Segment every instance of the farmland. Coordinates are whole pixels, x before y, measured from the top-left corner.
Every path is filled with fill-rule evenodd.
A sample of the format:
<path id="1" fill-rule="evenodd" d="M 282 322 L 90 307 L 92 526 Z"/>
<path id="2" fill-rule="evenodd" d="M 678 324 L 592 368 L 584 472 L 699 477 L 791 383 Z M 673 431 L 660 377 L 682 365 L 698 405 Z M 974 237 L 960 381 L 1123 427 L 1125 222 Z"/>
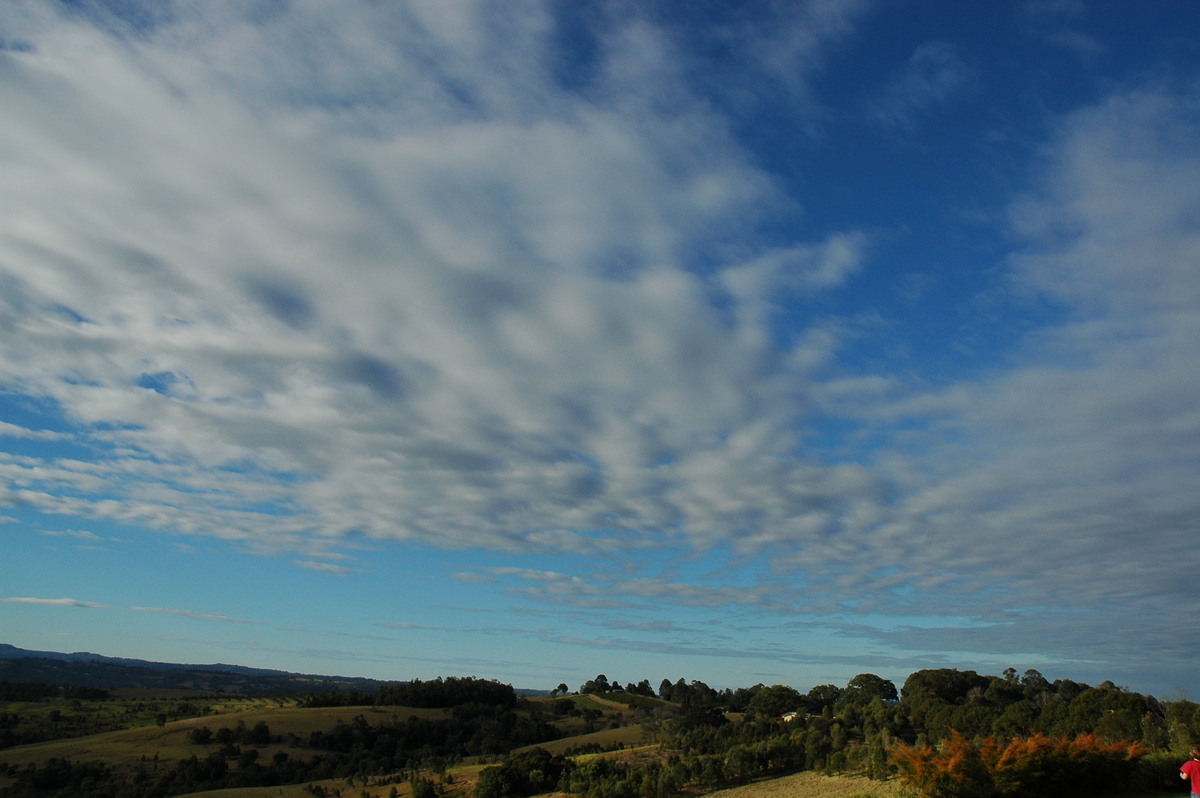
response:
<path id="1" fill-rule="evenodd" d="M 556 793 L 592 798 L 674 798 L 712 793 L 727 798 L 896 798 L 903 787 L 908 795 L 987 795 L 999 798 L 1103 792 L 1131 798 L 1178 785 L 1175 773 L 1181 748 L 1195 738 L 1200 708 L 1186 701 L 1165 703 L 1106 684 L 1096 687 L 1065 681 L 1049 683 L 1031 672 L 1023 679 L 942 668 L 911 675 L 901 699 L 894 684 L 864 673 L 842 688 L 822 684 L 806 695 L 782 685 L 721 692 L 696 682 L 663 683 L 657 696 L 643 686 L 609 684 L 601 677 L 585 685 L 589 691 L 522 696 L 506 685 L 470 677 L 388 684 L 376 690 L 248 696 L 177 690 L 114 691 L 102 697 L 80 698 L 66 689 L 6 702 L 0 709 L 5 732 L 41 741 L 0 749 L 0 798 L 165 798 L 176 795 L 377 798 L 511 798 Z M 1047 772 L 1068 774 L 1051 784 Z"/>

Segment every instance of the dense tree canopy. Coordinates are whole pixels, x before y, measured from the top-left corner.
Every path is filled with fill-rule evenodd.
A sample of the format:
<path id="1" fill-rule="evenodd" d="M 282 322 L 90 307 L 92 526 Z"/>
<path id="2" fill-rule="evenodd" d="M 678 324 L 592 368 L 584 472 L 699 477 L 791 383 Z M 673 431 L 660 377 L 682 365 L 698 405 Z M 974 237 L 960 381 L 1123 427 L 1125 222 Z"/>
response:
<path id="1" fill-rule="evenodd" d="M 782 685 L 775 685 L 758 690 L 750 701 L 747 707 L 747 712 L 764 717 L 777 717 L 789 712 L 793 712 L 803 708 L 804 701 L 800 693 L 790 686 Z"/>
<path id="2" fill-rule="evenodd" d="M 380 705 L 403 706 L 426 708 L 448 708 L 468 704 L 511 707 L 518 701 L 513 686 L 496 681 L 471 677 L 439 677 L 432 680 L 423 681 L 418 679 L 406 682 L 383 685 L 374 693 L 343 691 L 309 695 L 305 700 L 308 707 Z"/>

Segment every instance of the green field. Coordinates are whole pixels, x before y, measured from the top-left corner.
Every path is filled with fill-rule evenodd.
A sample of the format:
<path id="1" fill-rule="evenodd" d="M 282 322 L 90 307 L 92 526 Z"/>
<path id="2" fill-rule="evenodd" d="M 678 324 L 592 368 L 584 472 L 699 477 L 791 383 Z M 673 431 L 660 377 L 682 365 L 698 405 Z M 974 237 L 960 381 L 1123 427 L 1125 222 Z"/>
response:
<path id="1" fill-rule="evenodd" d="M 240 722 L 249 728 L 260 722 L 266 723 L 273 735 L 307 737 L 311 732 L 325 730 L 361 715 L 374 723 L 405 719 L 410 716 L 445 717 L 445 710 L 390 707 L 348 707 L 307 709 L 261 701 L 221 703 L 210 715 L 168 722 L 162 729 L 156 725 L 141 725 L 130 729 L 21 746 L 0 751 L 0 763 L 21 767 L 56 757 L 77 761 L 105 762 L 118 765 L 128 765 L 147 760 L 166 762 L 188 758 L 202 749 L 188 741 L 188 732 L 200 726 L 215 730 L 221 727 L 234 727 Z M 283 743 L 260 746 L 262 754 L 268 757 L 281 750 L 289 750 L 289 746 Z"/>

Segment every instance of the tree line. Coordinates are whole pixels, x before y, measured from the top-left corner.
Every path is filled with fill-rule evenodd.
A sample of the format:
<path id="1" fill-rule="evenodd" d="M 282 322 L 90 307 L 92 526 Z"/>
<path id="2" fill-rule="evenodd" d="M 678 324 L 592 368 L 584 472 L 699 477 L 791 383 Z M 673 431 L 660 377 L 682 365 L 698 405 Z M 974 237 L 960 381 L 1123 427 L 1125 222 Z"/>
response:
<path id="1" fill-rule="evenodd" d="M 646 723 L 667 756 L 639 765 L 603 760 L 581 763 L 525 754 L 483 771 L 474 798 L 513 798 L 545 791 L 547 774 L 558 774 L 554 788 L 586 798 L 666 798 L 739 784 L 758 778 L 805 770 L 858 773 L 882 780 L 898 774 L 920 794 L 932 798 L 999 798 L 1094 795 L 1118 791 L 1132 785 L 1178 787 L 1175 775 L 1183 750 L 1200 740 L 1200 706 L 1188 701 L 1164 703 L 1106 682 L 1094 687 L 1067 679 L 1050 682 L 1035 670 L 989 677 L 969 670 L 945 668 L 917 671 L 898 690 L 892 682 L 869 673 L 856 676 L 844 688 L 822 684 L 803 694 L 786 685 L 758 686 L 723 693 L 706 689 L 702 683 L 662 682 L 659 694 L 674 697 L 680 686 L 687 701 L 669 721 Z M 586 682 L 581 692 L 617 692 L 604 677 Z M 731 720 L 730 711 L 743 713 L 740 720 Z"/>
<path id="2" fill-rule="evenodd" d="M 103 689 L 73 686 L 62 686 L 53 684 L 0 681 L 0 701 L 35 702 L 57 699 L 80 700 L 104 700 L 110 698 L 110 692 Z"/>
<path id="3" fill-rule="evenodd" d="M 482 770 L 474 798 L 513 798 L 556 790 L 588 798 L 671 798 L 803 770 L 858 773 L 882 780 L 898 774 L 929 798 L 1002 798 L 1083 795 L 1110 791 L 1130 782 L 1176 786 L 1177 753 L 1200 740 L 1200 706 L 1188 701 L 1162 702 L 1106 682 L 1093 686 L 1068 680 L 1049 681 L 1033 670 L 992 676 L 947 668 L 916 671 L 900 687 L 872 673 L 859 674 L 844 686 L 818 685 L 804 694 L 785 684 L 717 691 L 700 682 L 662 680 L 658 700 L 645 694 L 650 681 L 619 687 L 602 675 L 584 684 L 587 693 L 606 694 L 637 714 L 646 741 L 658 744 L 659 756 L 636 763 L 598 757 L 575 760 L 534 747 Z M 0 798 L 109 795 L 113 798 L 157 798 L 192 791 L 302 783 L 331 779 L 391 778 L 395 773 L 442 771 L 466 756 L 491 757 L 560 737 L 553 721 L 563 700 L 546 705 L 521 703 L 510 686 L 486 680 L 449 678 L 410 683 L 381 699 L 419 706 L 449 705 L 445 717 L 368 722 L 363 716 L 305 736 L 273 735 L 266 725 L 192 729 L 188 738 L 201 752 L 174 763 L 145 762 L 131 770 L 59 760 L 3 772 L 10 781 Z M 309 697 L 309 706 L 344 705 L 349 697 L 341 693 Z M 266 758 L 258 749 L 269 744 L 290 746 Z M 434 798 L 440 787 L 422 780 L 424 798 Z"/>
<path id="4" fill-rule="evenodd" d="M 439 677 L 432 680 L 417 680 L 381 685 L 376 691 L 331 691 L 306 695 L 301 705 L 308 707 L 369 706 L 402 706 L 418 708 L 447 708 L 468 704 L 511 707 L 517 704 L 517 694 L 512 686 L 497 681 L 472 677 Z"/>

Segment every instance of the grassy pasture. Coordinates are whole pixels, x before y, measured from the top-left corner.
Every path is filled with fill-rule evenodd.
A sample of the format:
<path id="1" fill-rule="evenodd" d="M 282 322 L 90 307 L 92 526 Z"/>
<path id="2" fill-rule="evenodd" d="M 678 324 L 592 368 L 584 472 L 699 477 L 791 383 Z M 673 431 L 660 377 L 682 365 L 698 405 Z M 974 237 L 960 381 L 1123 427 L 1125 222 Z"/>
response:
<path id="1" fill-rule="evenodd" d="M 278 707 L 263 707 L 259 706 L 225 712 L 217 715 L 187 719 L 167 724 L 165 731 L 169 734 L 179 730 L 186 734 L 192 728 L 206 726 L 213 730 L 223 727 L 233 728 L 240 720 L 248 729 L 261 721 L 269 726 L 272 735 L 295 735 L 305 739 L 312 731 L 327 731 L 339 723 L 348 723 L 361 714 L 372 726 L 395 721 L 402 722 L 411 716 L 432 719 L 448 717 L 447 711 L 442 709 L 425 709 L 391 706 L 360 706 L 325 708 L 305 708 L 296 706 Z"/>
<path id="2" fill-rule="evenodd" d="M 157 727 L 157 715 L 162 714 L 172 721 L 183 718 L 218 715 L 255 708 L 279 707 L 296 703 L 291 699 L 250 698 L 182 690 L 123 689 L 110 691 L 111 697 L 106 699 L 52 699 L 36 701 L 0 701 L 0 713 L 19 739 L 31 737 L 62 739 L 143 727 Z"/>
<path id="3" fill-rule="evenodd" d="M 603 696 L 592 694 L 572 694 L 553 698 L 549 697 L 541 697 L 532 700 L 538 703 L 552 704 L 565 699 L 570 701 L 581 711 L 589 709 L 607 712 L 628 712 L 635 709 L 651 709 L 661 706 L 674 706 L 658 699 L 621 693 L 610 693 Z"/>
<path id="4" fill-rule="evenodd" d="M 864 777 L 844 776 L 829 776 L 813 772 L 803 772 L 784 777 L 756 782 L 751 784 L 710 793 L 708 798 L 899 798 L 902 789 L 898 780 L 873 781 Z"/>
<path id="5" fill-rule="evenodd" d="M 613 707 L 622 706 L 629 708 L 652 711 L 664 707 L 676 707 L 678 706 L 658 698 L 623 692 L 611 692 L 599 699 L 605 705 Z"/>
<path id="6" fill-rule="evenodd" d="M 826 776 L 810 773 L 801 774 L 757 783 L 710 794 L 710 798 L 898 798 L 899 786 L 890 782 L 881 783 L 857 778 Z M 305 791 L 305 785 L 291 785 L 279 787 L 232 789 L 189 794 L 178 798 L 311 798 L 311 794 Z M 390 794 L 391 786 L 348 787 L 343 781 L 319 782 L 328 792 L 339 788 L 344 795 L 358 798 L 364 792 L 372 798 L 385 798 Z M 412 793 L 407 783 L 395 785 L 399 797 Z M 466 792 L 454 791 L 455 796 L 469 794 L 469 787 L 464 784 Z"/>
<path id="7" fill-rule="evenodd" d="M 879 782 L 860 777 L 828 776 L 811 772 L 806 772 L 710 793 L 707 798 L 899 798 L 903 793 L 898 781 Z M 292 785 L 284 787 L 236 789 L 189 794 L 177 798 L 312 798 L 303 785 Z M 392 785 L 349 786 L 343 781 L 318 782 L 328 791 L 341 789 L 343 796 L 358 798 L 364 793 L 372 798 L 388 798 Z M 456 782 L 450 786 L 449 794 L 453 796 L 468 796 L 475 780 L 474 774 L 457 770 L 451 772 Z M 407 782 L 394 785 L 399 796 L 406 796 L 412 793 Z"/>
<path id="8" fill-rule="evenodd" d="M 390 784 L 384 784 L 385 778 L 371 778 L 366 786 L 357 780 L 352 788 L 342 779 L 314 781 L 313 785 L 322 787 L 332 796 L 338 791 L 346 798 L 361 798 L 364 794 L 370 798 L 387 798 L 394 787 L 399 797 L 410 796 L 412 791 L 408 781 L 403 780 Z M 173 798 L 312 798 L 311 793 L 307 791 L 308 783 L 270 787 L 236 788 L 191 793 L 180 795 Z M 449 770 L 450 782 L 441 785 L 448 798 L 468 798 L 478 780 L 478 773 L 486 765 L 461 765 Z M 437 777 L 426 773 L 426 777 L 436 781 Z"/>
<path id="9" fill-rule="evenodd" d="M 215 714 L 169 722 L 162 730 L 156 725 L 22 746 L 0 751 L 0 762 L 21 767 L 56 757 L 77 761 L 101 761 L 120 766 L 157 758 L 161 762 L 171 763 L 195 755 L 202 757 L 214 749 L 213 745 L 196 745 L 189 742 L 188 734 L 192 729 L 205 726 L 214 731 L 223 727 L 234 728 L 240 720 L 249 729 L 261 721 L 268 725 L 272 735 L 295 735 L 305 740 L 312 731 L 327 731 L 339 723 L 348 723 L 360 714 L 375 725 L 414 716 L 433 718 L 445 716 L 445 710 L 396 707 L 372 707 L 302 708 L 293 705 L 281 707 L 272 702 L 250 701 L 223 707 Z M 294 755 L 296 751 L 285 744 L 257 746 L 262 755 L 269 758 L 275 751 L 285 750 Z"/>
<path id="10" fill-rule="evenodd" d="M 563 754 L 569 750 L 584 746 L 594 744 L 605 750 L 613 748 L 619 745 L 623 745 L 627 748 L 641 745 L 643 741 L 643 733 L 640 726 L 634 725 L 571 736 L 518 749 L 518 751 L 542 748 L 553 754 Z"/>
<path id="11" fill-rule="evenodd" d="M 128 707 L 139 706 L 136 727 L 0 750 L 0 762 L 20 768 L 58 757 L 75 762 L 99 761 L 121 768 L 156 761 L 164 768 L 195 755 L 201 759 L 219 747 L 214 743 L 199 745 L 190 742 L 188 734 L 198 727 L 234 729 L 240 722 L 249 730 L 260 722 L 267 724 L 273 737 L 283 737 L 282 742 L 255 746 L 264 760 L 283 750 L 293 757 L 305 755 L 304 750 L 291 747 L 289 737 L 305 740 L 312 731 L 328 731 L 340 723 L 349 723 L 360 714 L 372 725 L 401 722 L 410 717 L 443 718 L 449 715 L 447 710 L 383 706 L 361 706 L 326 708 L 303 708 L 283 699 L 206 696 L 204 702 L 191 695 L 155 691 L 92 704 L 115 714 L 127 713 Z M 602 748 L 641 745 L 641 727 L 635 724 L 618 728 L 608 728 L 543 744 L 555 754 L 582 745 L 595 744 Z M 348 784 L 345 779 L 314 782 L 332 794 L 387 798 L 394 787 L 400 797 L 411 793 L 407 780 L 390 784 L 386 777 Z M 230 789 L 192 794 L 213 798 L 312 798 L 303 784 L 281 786 Z M 636 712 L 622 703 L 591 696 L 574 696 L 576 706 L 604 713 L 596 725 L 634 722 Z M 466 797 L 470 792 L 483 765 L 462 763 L 450 771 L 451 783 L 446 786 L 447 795 Z M 186 700 L 207 714 L 168 722 L 159 729 L 151 709 L 161 711 Z M 585 720 L 576 717 L 554 719 L 567 735 L 580 730 Z M 532 699 L 526 708 L 550 716 L 549 699 Z M 32 707 L 42 711 L 46 705 L 38 704 Z"/>

